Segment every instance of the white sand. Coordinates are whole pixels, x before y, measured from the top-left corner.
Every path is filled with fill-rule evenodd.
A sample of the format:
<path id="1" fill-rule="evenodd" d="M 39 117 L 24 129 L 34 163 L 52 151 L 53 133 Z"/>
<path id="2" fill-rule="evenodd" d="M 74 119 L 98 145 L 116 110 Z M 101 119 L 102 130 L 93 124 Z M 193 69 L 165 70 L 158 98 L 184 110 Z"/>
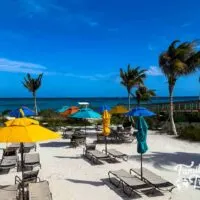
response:
<path id="1" fill-rule="evenodd" d="M 106 163 L 103 165 L 92 165 L 86 160 L 82 158 L 83 147 L 73 148 L 69 147 L 69 140 L 62 140 L 52 141 L 38 145 L 37 151 L 40 153 L 42 168 L 40 171 L 39 176 L 42 180 L 48 180 L 53 197 L 54 200 L 108 200 L 133 199 L 133 197 L 129 198 L 123 193 L 121 188 L 117 188 L 108 183 L 107 174 L 109 170 L 125 169 L 128 170 L 133 167 L 140 167 L 140 158 L 137 153 L 137 145 L 134 141 L 132 144 L 109 144 L 108 148 L 114 148 L 129 155 L 129 159 L 128 162 L 122 161 L 120 163 L 112 164 Z M 156 135 L 149 131 L 148 141 L 149 151 L 144 156 L 144 166 L 166 179 L 174 183 L 178 177 L 177 172 L 173 171 L 176 164 L 190 164 L 193 160 L 196 165 L 200 164 L 200 143 L 196 143 L 181 141 L 166 135 Z M 200 199 L 200 190 L 196 189 L 192 186 L 187 187 L 189 188 L 174 189 L 172 193 L 164 192 L 164 196 L 150 197 L 143 194 L 141 195 L 141 199 L 153 199 L 157 200 L 166 199 L 170 199 L 170 197 L 175 200 L 196 200 Z M 15 170 L 11 170 L 13 171 L 6 175 L 0 175 L 0 185 L 9 184 L 14 184 L 14 176 L 17 174 Z M 102 150 L 105 146 L 102 144 L 98 144 L 97 149 Z M 94 139 L 88 139 L 87 143 L 90 142 Z"/>

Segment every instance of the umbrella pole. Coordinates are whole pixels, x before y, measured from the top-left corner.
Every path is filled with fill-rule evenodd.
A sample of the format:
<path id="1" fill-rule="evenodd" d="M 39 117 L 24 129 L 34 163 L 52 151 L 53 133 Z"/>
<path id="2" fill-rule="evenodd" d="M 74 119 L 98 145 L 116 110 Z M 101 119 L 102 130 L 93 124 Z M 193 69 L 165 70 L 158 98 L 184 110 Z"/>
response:
<path id="1" fill-rule="evenodd" d="M 85 136 L 86 134 L 86 118 L 85 120 Z"/>
<path id="2" fill-rule="evenodd" d="M 142 160 L 143 162 L 142 158 L 143 160 L 142 152 L 141 155 L 141 181 L 143 178 L 143 165 Z"/>
<path id="3" fill-rule="evenodd" d="M 105 152 L 107 156 L 107 136 L 105 136 Z"/>
<path id="4" fill-rule="evenodd" d="M 22 200 L 25 200 L 24 191 L 24 179 L 23 181 L 24 173 L 24 161 L 23 157 L 24 149 L 24 144 L 22 143 L 20 143 L 21 157 L 21 164 L 22 178 L 22 184 L 21 182 L 22 188 Z"/>

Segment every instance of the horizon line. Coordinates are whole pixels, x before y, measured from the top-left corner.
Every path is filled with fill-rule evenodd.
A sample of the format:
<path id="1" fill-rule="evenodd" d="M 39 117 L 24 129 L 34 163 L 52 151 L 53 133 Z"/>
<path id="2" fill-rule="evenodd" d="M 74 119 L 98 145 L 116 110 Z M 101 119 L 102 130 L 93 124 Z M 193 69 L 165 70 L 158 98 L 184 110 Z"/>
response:
<path id="1" fill-rule="evenodd" d="M 129 98 L 125 96 L 121 96 L 105 97 L 107 96 L 103 97 L 96 96 L 90 97 L 85 96 L 80 97 L 82 96 L 78 97 L 37 97 L 37 99 L 42 99 L 40 98 L 49 99 L 57 99 L 55 98 L 64 99 L 70 99 L 85 98 Z M 23 98 L 27 99 L 31 99 L 34 97 L 0 97 L 0 99 L 25 99 Z M 178 96 L 175 96 L 172 98 L 187 97 L 185 98 L 198 97 L 196 98 L 200 97 L 198 95 L 194 96 L 184 96 L 176 95 Z M 169 96 L 154 96 L 156 97 L 151 97 L 154 98 L 169 98 Z M 135 98 L 137 97 L 133 97 L 131 98 Z"/>

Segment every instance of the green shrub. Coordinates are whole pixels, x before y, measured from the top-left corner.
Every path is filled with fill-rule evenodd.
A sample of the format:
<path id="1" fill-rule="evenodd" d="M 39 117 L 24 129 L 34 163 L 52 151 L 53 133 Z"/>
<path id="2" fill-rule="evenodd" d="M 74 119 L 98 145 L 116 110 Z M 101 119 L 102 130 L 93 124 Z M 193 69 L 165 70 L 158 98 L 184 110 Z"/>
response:
<path id="1" fill-rule="evenodd" d="M 123 115 L 114 114 L 113 116 L 112 114 L 111 120 L 111 124 L 117 125 L 118 124 L 122 124 L 125 119 Z"/>
<path id="2" fill-rule="evenodd" d="M 52 109 L 48 109 L 40 111 L 39 116 L 46 118 L 60 118 L 61 117 L 59 113 L 58 113 Z"/>
<path id="3" fill-rule="evenodd" d="M 11 110 L 5 110 L 2 112 L 2 116 L 8 115 L 9 112 L 11 112 Z"/>
<path id="4" fill-rule="evenodd" d="M 190 140 L 195 141 L 200 141 L 200 128 L 192 125 L 185 127 L 181 129 L 179 129 L 179 138 Z"/>
<path id="5" fill-rule="evenodd" d="M 198 113 L 186 113 L 182 112 L 184 113 L 176 113 L 174 114 L 174 118 L 175 122 L 190 122 L 188 123 L 196 122 L 200 122 L 200 114 Z"/>

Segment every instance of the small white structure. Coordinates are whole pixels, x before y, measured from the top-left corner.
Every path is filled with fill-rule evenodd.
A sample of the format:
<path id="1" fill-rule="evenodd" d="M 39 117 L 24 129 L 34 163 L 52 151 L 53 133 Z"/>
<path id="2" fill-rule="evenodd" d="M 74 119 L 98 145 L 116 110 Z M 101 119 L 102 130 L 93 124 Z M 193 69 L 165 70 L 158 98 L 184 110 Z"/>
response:
<path id="1" fill-rule="evenodd" d="M 79 105 L 83 107 L 87 108 L 89 104 L 88 102 L 78 102 Z"/>

